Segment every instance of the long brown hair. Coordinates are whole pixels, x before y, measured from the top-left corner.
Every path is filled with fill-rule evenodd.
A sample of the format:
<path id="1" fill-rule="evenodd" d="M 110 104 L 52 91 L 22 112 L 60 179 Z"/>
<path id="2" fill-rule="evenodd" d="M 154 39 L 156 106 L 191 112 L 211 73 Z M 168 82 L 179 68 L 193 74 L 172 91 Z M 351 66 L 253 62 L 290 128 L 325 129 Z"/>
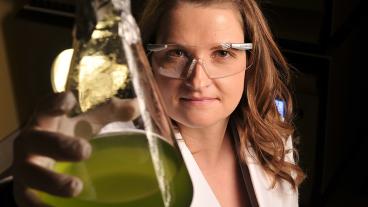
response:
<path id="1" fill-rule="evenodd" d="M 243 156 L 241 161 L 245 162 L 245 156 L 248 149 L 253 149 L 255 157 L 267 173 L 273 176 L 274 180 L 272 187 L 282 179 L 287 181 L 296 189 L 304 178 L 304 174 L 297 164 L 286 161 L 285 157 L 290 151 L 285 149 L 285 144 L 288 138 L 293 134 L 294 128 L 292 121 L 292 98 L 288 88 L 291 76 L 289 67 L 275 42 L 265 19 L 255 0 L 152 0 L 148 0 L 142 13 L 139 19 L 139 23 L 144 43 L 153 43 L 162 16 L 180 2 L 189 2 L 201 5 L 208 5 L 227 2 L 232 2 L 238 9 L 243 19 L 245 38 L 245 42 L 253 42 L 253 48 L 248 58 L 248 62 L 250 62 L 245 81 L 244 92 L 241 100 L 235 111 L 231 115 L 237 126 L 240 136 L 240 151 Z M 284 117 L 281 117 L 276 107 L 275 100 L 280 98 L 285 104 L 285 112 Z"/>

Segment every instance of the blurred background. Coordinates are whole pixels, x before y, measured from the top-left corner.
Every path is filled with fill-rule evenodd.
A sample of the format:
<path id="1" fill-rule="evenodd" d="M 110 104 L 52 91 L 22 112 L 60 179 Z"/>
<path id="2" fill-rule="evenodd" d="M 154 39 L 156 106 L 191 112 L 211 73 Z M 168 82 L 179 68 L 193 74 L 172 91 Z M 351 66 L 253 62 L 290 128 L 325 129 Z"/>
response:
<path id="1" fill-rule="evenodd" d="M 368 174 L 366 169 L 367 161 L 366 147 L 368 143 L 366 133 L 363 129 L 367 123 L 367 109 L 363 100 L 368 88 L 366 71 L 367 51 L 367 30 L 362 27 L 367 25 L 367 19 L 363 12 L 367 9 L 365 0 L 262 0 L 260 4 L 280 47 L 289 62 L 296 70 L 294 82 L 294 91 L 297 116 L 295 122 L 299 144 L 300 164 L 308 176 L 300 190 L 300 206 L 368 206 Z M 74 0 L 0 0 L 0 140 L 25 123 L 40 99 L 51 93 L 50 76 L 50 67 L 55 56 L 63 50 L 71 47 L 71 31 L 73 24 Z M 134 14 L 139 15 L 143 0 L 132 0 Z M 0 156 L 4 156 L 1 150 Z"/>

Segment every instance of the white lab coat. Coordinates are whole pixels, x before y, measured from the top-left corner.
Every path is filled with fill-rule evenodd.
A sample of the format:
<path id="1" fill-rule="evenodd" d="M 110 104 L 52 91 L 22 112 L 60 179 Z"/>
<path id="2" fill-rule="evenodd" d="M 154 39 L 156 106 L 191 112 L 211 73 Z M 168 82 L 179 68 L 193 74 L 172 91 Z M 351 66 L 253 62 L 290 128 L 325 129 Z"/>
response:
<path id="1" fill-rule="evenodd" d="M 275 188 L 271 188 L 272 181 L 253 157 L 249 154 L 247 154 L 246 159 L 253 187 L 255 192 L 259 207 L 298 207 L 298 191 L 293 190 L 292 186 L 286 181 L 282 181 L 281 183 L 277 184 Z M 180 133 L 176 133 L 176 137 L 178 141 L 179 146 L 193 183 L 194 191 L 193 199 L 191 207 L 202 207 L 206 206 L 211 207 L 220 207 L 220 205 L 212 190 L 203 175 L 193 156 L 192 155 L 181 136 Z M 286 143 L 287 149 L 292 149 L 292 143 L 290 138 Z M 291 152 L 286 157 L 287 161 L 293 162 L 293 157 Z M 251 148 L 249 152 L 252 152 Z"/>

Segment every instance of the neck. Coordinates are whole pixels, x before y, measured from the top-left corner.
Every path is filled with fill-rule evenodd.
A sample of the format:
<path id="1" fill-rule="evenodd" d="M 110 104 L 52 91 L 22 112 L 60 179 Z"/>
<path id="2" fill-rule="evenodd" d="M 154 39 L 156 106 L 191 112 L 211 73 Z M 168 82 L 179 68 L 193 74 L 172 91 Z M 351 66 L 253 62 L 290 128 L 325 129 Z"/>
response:
<path id="1" fill-rule="evenodd" d="M 228 118 L 226 120 L 207 127 L 201 128 L 193 128 L 185 126 L 178 124 L 180 132 L 185 142 L 189 149 L 192 153 L 199 165 L 216 166 L 220 161 L 220 159 L 224 158 L 223 154 L 229 154 L 232 150 L 231 141 L 227 132 Z"/>

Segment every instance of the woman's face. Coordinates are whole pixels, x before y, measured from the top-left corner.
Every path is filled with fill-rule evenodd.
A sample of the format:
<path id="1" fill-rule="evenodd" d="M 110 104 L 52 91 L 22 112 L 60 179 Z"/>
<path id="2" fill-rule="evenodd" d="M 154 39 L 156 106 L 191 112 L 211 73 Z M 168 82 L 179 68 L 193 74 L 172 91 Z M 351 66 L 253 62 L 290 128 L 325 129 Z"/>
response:
<path id="1" fill-rule="evenodd" d="M 239 102 L 243 93 L 245 73 L 244 71 L 224 78 L 210 79 L 201 64 L 196 64 L 191 73 L 186 79 L 178 79 L 170 78 L 154 73 L 162 95 L 169 116 L 180 125 L 193 128 L 200 128 L 212 126 L 220 122 L 225 122 L 229 116 L 235 109 Z M 170 43 L 195 46 L 188 49 L 192 55 L 205 61 L 204 65 L 207 68 L 210 57 L 217 56 L 225 59 L 227 54 L 223 53 L 222 49 L 208 47 L 222 43 L 244 43 L 244 35 L 240 14 L 231 4 L 216 4 L 208 6 L 199 6 L 195 4 L 187 3 L 180 3 L 164 17 L 157 35 L 156 43 Z M 246 67 L 245 57 L 240 59 L 233 67 L 239 67 L 238 71 Z M 159 63 L 152 62 L 152 66 L 156 71 Z"/>

